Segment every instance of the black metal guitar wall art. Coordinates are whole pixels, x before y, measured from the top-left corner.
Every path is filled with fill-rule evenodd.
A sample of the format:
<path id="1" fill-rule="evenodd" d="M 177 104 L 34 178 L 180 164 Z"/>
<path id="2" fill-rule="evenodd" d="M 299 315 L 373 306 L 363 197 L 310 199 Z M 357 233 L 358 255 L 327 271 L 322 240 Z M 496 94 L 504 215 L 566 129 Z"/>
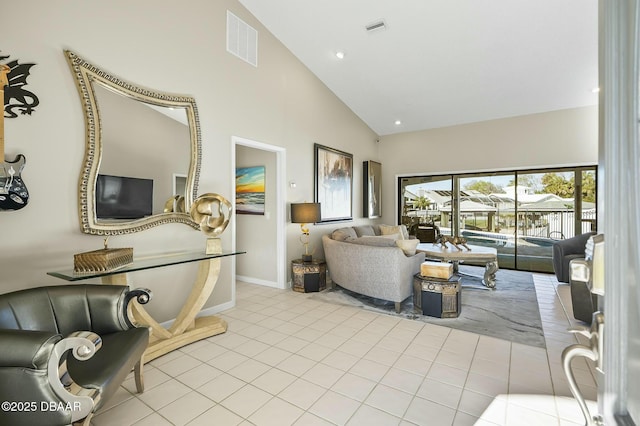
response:
<path id="1" fill-rule="evenodd" d="M 28 199 L 28 191 L 21 177 L 21 173 L 24 167 L 26 161 L 24 155 L 19 154 L 13 162 L 5 161 L 4 154 L 4 113 L 0 118 L 0 211 L 5 210 L 18 210 L 26 206 Z M 10 68 L 8 65 L 0 64 L 0 99 L 5 99 L 4 89 L 8 84 L 8 76 L 10 72 Z"/>

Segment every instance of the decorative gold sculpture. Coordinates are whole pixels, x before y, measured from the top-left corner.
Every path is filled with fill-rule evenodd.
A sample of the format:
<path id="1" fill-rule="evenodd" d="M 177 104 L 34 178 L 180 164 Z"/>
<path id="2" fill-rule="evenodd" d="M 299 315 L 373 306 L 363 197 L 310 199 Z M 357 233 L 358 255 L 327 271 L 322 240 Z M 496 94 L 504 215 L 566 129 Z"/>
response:
<path id="1" fill-rule="evenodd" d="M 219 194 L 211 193 L 207 193 L 198 197 L 191 206 L 190 213 L 192 220 L 199 224 L 201 232 L 210 237 L 217 237 L 225 230 L 229 222 L 232 211 L 232 205 L 228 200 Z M 226 206 L 226 216 L 222 206 Z"/>
<path id="2" fill-rule="evenodd" d="M 447 248 L 446 243 L 451 243 L 457 250 L 462 250 L 461 246 L 465 247 L 467 250 L 471 251 L 471 248 L 467 244 L 466 238 L 457 236 L 451 236 L 439 234 L 436 240 L 435 244 L 440 244 L 442 248 Z"/>
<path id="3" fill-rule="evenodd" d="M 166 213 L 176 212 L 185 213 L 185 197 L 181 195 L 175 195 L 170 198 L 165 202 L 164 211 Z"/>

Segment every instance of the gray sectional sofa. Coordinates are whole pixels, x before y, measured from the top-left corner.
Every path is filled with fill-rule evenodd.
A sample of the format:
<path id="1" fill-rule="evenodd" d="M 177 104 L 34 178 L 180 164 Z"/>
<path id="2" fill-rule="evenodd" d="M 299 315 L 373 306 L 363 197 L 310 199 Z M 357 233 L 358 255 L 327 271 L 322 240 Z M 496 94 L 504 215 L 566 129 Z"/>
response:
<path id="1" fill-rule="evenodd" d="M 397 243 L 393 235 L 382 235 L 381 227 L 386 225 L 364 225 L 366 226 L 347 227 L 334 230 L 331 234 L 323 235 L 322 240 L 327 265 L 332 281 L 339 286 L 354 292 L 379 299 L 395 302 L 396 311 L 400 312 L 401 302 L 411 296 L 413 291 L 413 275 L 419 272 L 421 263 L 426 259 L 423 253 L 410 254 L 412 250 L 404 251 L 399 246 L 403 243 Z M 406 228 L 403 227 L 404 237 L 409 238 L 406 234 Z"/>

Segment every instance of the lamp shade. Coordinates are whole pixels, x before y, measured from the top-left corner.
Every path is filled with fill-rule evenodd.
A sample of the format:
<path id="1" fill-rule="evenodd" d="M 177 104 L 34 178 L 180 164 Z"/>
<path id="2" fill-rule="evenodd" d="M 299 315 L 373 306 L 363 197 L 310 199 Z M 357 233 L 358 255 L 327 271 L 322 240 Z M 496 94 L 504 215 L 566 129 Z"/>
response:
<path id="1" fill-rule="evenodd" d="M 320 203 L 291 203 L 291 223 L 313 223 L 317 222 L 321 220 L 321 214 Z"/>

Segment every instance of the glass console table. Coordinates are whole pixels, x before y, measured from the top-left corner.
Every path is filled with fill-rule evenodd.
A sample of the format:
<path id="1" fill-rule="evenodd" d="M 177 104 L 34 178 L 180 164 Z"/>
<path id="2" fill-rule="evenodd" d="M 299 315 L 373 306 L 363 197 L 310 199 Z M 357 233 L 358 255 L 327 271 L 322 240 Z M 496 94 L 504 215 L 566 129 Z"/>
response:
<path id="1" fill-rule="evenodd" d="M 174 350 L 199 340 L 226 332 L 227 324 L 224 320 L 216 316 L 203 316 L 196 318 L 211 294 L 215 286 L 219 276 L 222 258 L 242 254 L 246 252 L 224 252 L 220 250 L 214 254 L 207 254 L 203 252 L 174 253 L 163 255 L 135 258 L 133 263 L 110 271 L 87 273 L 75 273 L 73 269 L 46 273 L 49 275 L 69 281 L 77 281 L 89 279 L 100 278 L 103 284 L 120 285 L 128 285 L 127 273 L 132 272 L 193 262 L 199 262 L 199 268 L 195 282 L 189 295 L 176 319 L 169 328 L 165 328 L 152 318 L 145 308 L 134 300 L 129 305 L 131 309 L 129 314 L 136 324 L 150 326 L 151 333 L 149 346 L 145 353 L 144 358 L 145 363 Z"/>

